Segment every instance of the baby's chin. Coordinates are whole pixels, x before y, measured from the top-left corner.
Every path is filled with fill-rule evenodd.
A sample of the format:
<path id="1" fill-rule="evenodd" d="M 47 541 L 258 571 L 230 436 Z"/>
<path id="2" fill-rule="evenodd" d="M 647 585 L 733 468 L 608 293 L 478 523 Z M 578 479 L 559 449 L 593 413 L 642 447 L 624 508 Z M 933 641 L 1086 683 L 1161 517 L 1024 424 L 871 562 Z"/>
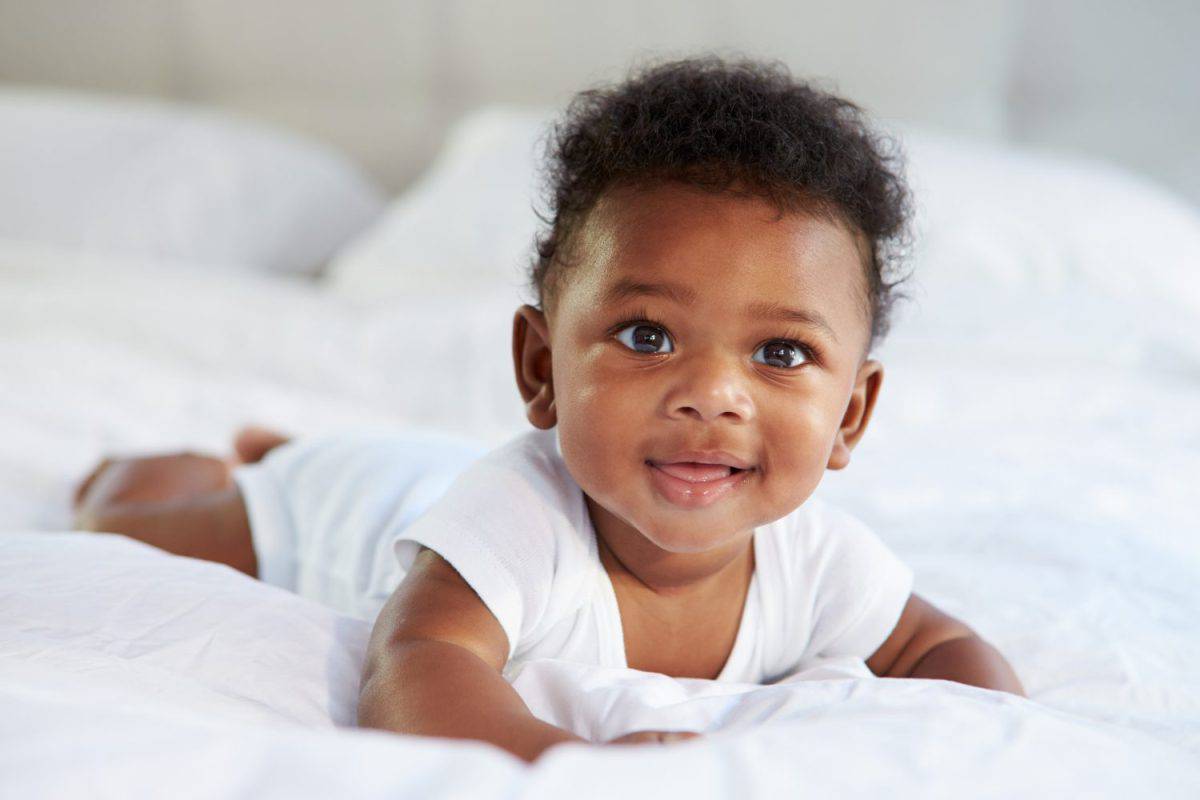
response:
<path id="1" fill-rule="evenodd" d="M 687 507 L 657 493 L 648 486 L 624 486 L 614 491 L 611 487 L 595 487 L 595 491 L 585 490 L 585 495 L 592 506 L 593 523 L 597 521 L 597 515 L 620 521 L 662 550 L 674 553 L 700 553 L 720 548 L 747 537 L 755 528 L 772 522 L 793 511 L 795 506 L 787 505 L 793 498 L 773 497 L 751 483 L 741 488 L 750 490 L 724 496 L 712 503 L 698 507 Z"/>
<path id="2" fill-rule="evenodd" d="M 727 513 L 714 513 L 710 510 L 698 511 L 665 510 L 660 512 L 651 511 L 633 515 L 631 523 L 643 536 L 660 549 L 674 553 L 698 553 L 725 546 L 734 541 L 743 538 L 764 521 L 753 519 L 744 519 L 739 515 Z"/>

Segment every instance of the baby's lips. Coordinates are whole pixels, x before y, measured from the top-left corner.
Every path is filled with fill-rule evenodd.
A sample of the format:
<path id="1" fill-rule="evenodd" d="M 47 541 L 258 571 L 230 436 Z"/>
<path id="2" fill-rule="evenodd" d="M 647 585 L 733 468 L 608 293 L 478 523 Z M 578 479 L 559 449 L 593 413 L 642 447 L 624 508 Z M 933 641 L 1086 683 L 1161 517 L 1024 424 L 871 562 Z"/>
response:
<path id="1" fill-rule="evenodd" d="M 732 469 L 729 465 L 691 462 L 676 462 L 674 463 L 655 463 L 656 467 L 667 474 L 678 479 L 693 483 L 698 483 L 714 481 L 727 477 L 732 473 Z"/>

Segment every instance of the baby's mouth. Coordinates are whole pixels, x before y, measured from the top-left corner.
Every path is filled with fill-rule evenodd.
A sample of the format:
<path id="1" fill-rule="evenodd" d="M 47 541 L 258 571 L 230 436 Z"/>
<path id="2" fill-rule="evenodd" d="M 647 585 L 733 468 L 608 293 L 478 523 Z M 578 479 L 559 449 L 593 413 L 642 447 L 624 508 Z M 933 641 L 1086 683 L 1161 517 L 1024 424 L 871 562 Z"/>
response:
<path id="1" fill-rule="evenodd" d="M 684 462 L 664 463 L 646 462 L 673 477 L 692 483 L 705 483 L 722 479 L 742 470 L 728 465 L 696 462 Z"/>
<path id="2" fill-rule="evenodd" d="M 698 509 L 710 506 L 737 489 L 748 481 L 755 468 L 751 466 L 735 467 L 729 464 L 682 460 L 665 462 L 646 460 L 651 483 L 662 498 L 675 505 L 685 509 Z"/>

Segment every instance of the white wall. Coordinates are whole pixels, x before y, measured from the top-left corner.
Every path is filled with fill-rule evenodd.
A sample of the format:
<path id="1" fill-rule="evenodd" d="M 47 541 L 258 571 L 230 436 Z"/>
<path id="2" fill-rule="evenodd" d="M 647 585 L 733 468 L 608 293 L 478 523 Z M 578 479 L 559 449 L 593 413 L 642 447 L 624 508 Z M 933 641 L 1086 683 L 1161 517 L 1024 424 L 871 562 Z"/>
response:
<path id="1" fill-rule="evenodd" d="M 1020 26 L 1010 98 L 1010 129 L 1013 140 L 1064 150 L 1080 151 L 1118 162 L 1155 177 L 1200 203 L 1200 0 L 1155 0 L 1151 2 L 1074 0 L 1032 3 Z"/>
<path id="2" fill-rule="evenodd" d="M 597 81 L 617 79 L 638 56 L 655 53 L 676 55 L 714 48 L 785 59 L 798 73 L 818 78 L 876 113 L 971 135 L 1076 149 L 1114 159 L 1156 176 L 1200 201 L 1197 147 L 1200 119 L 1196 74 L 1200 74 L 1200 0 L 1053 0 L 908 0 L 846 0 L 837 4 L 804 0 L 609 0 L 585 3 L 562 0 L 342 0 L 0 0 L 0 81 L 134 93 L 210 104 L 300 129 L 351 152 L 394 189 L 420 171 L 452 120 L 478 104 L 497 101 L 560 105 L 577 89 Z"/>

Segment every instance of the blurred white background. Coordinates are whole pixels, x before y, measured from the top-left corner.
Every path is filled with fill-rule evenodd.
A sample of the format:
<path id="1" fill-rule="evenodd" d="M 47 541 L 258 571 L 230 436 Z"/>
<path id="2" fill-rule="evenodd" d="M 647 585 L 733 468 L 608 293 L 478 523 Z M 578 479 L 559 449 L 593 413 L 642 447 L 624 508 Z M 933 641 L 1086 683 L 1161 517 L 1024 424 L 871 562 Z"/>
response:
<path id="1" fill-rule="evenodd" d="M 558 107 L 575 91 L 593 82 L 617 80 L 640 55 L 682 55 L 706 48 L 783 59 L 798 73 L 819 79 L 881 116 L 988 139 L 1098 156 L 1143 173 L 1200 204 L 1200 4 L 1194 0 L 961 0 L 851 0 L 834 4 L 785 0 L 610 0 L 586 3 L 557 0 L 350 0 L 338 3 L 309 0 L 0 0 L 0 83 L 133 94 L 205 104 L 300 130 L 351 154 L 391 191 L 402 189 L 428 163 L 450 125 L 476 106 L 499 102 Z"/>

